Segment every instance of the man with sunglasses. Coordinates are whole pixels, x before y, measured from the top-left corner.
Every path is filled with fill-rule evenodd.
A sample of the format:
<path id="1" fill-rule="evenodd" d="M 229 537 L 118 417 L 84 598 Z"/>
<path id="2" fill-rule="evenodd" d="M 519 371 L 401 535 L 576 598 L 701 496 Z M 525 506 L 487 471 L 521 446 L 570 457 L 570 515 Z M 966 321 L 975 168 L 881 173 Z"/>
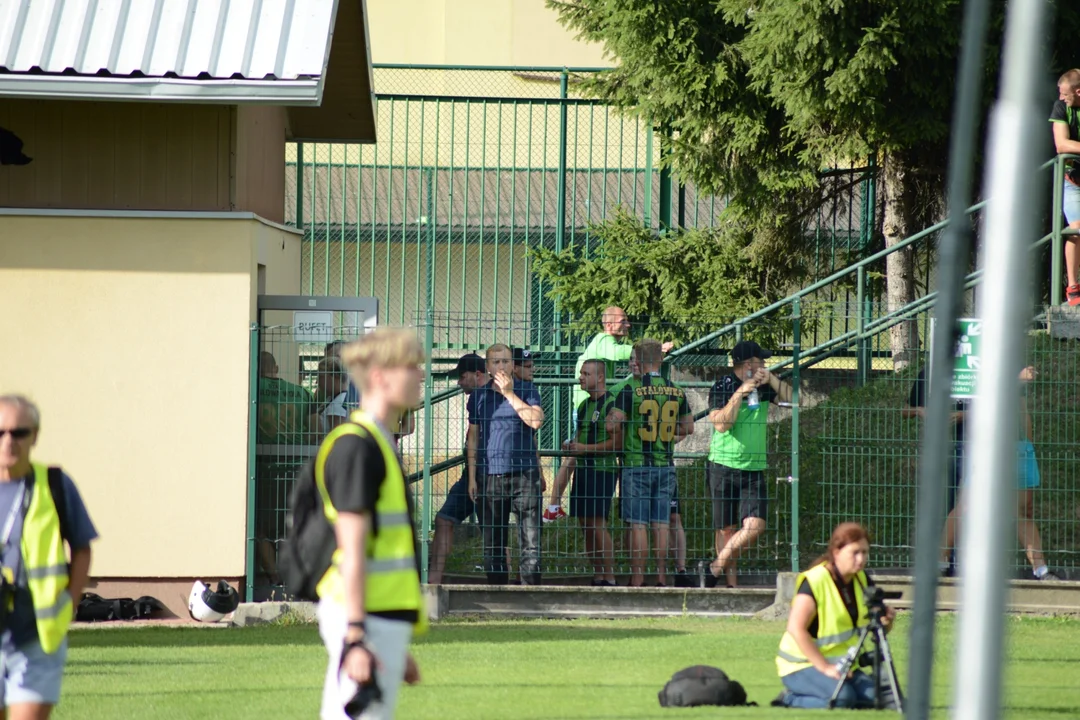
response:
<path id="1" fill-rule="evenodd" d="M 90 544 L 98 535 L 73 480 L 59 469 L 32 461 L 30 456 L 40 429 L 40 412 L 34 404 L 20 395 L 0 395 L 0 562 L 2 575 L 0 615 L 4 616 L 0 641 L 0 671 L 3 677 L 3 705 L 7 718 L 47 718 L 59 699 L 67 649 L 67 631 L 74 614 L 74 599 L 80 599 L 88 577 L 91 558 Z M 70 558 L 63 545 L 65 540 L 70 550 Z"/>

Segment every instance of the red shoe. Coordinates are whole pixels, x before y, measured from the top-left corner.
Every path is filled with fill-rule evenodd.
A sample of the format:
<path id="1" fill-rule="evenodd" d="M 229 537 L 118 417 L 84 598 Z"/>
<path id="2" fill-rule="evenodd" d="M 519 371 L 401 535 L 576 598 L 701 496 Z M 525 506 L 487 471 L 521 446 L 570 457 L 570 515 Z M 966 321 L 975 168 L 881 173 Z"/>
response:
<path id="1" fill-rule="evenodd" d="M 557 505 L 554 511 L 547 507 L 543 512 L 542 517 L 542 523 L 550 523 L 567 517 L 567 515 L 561 507 Z"/>
<path id="2" fill-rule="evenodd" d="M 1080 305 L 1080 284 L 1075 284 L 1067 287 L 1066 290 L 1066 304 L 1070 306 L 1076 306 Z"/>

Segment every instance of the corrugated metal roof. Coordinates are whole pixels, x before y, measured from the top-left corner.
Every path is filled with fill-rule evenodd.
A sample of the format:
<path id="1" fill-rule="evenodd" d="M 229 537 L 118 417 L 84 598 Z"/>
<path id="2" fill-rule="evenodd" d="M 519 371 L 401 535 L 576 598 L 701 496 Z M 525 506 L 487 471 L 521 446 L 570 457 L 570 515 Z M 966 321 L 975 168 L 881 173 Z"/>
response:
<path id="1" fill-rule="evenodd" d="M 71 74 L 102 77 L 175 78 L 204 81 L 227 80 L 290 81 L 320 79 L 326 66 L 338 0 L 0 0 L 0 73 Z"/>

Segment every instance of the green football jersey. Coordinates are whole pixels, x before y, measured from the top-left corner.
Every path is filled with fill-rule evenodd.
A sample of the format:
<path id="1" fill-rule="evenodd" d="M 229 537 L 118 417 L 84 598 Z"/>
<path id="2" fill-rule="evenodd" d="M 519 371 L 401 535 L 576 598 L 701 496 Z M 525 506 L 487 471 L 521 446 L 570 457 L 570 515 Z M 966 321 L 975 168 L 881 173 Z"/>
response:
<path id="1" fill-rule="evenodd" d="M 623 431 L 623 445 L 624 467 L 661 467 L 673 465 L 673 453 L 679 419 L 692 413 L 683 390 L 658 374 L 649 373 L 639 379 L 633 377 L 620 385 L 614 405 L 626 415 Z"/>
<path id="2" fill-rule="evenodd" d="M 577 425 L 578 431 L 576 442 L 590 445 L 603 443 L 610 439 L 610 435 L 606 432 L 606 417 L 614 404 L 615 398 L 609 393 L 605 393 L 600 398 L 594 399 L 588 396 L 577 408 Z M 617 466 L 614 453 L 608 452 L 587 454 L 578 456 L 579 465 L 600 470 L 614 470 Z"/>
<path id="3" fill-rule="evenodd" d="M 313 399 L 308 390 L 298 385 L 278 378 L 259 377 L 258 415 L 258 442 L 263 443 L 288 444 L 301 444 L 307 441 L 308 419 L 313 410 Z"/>

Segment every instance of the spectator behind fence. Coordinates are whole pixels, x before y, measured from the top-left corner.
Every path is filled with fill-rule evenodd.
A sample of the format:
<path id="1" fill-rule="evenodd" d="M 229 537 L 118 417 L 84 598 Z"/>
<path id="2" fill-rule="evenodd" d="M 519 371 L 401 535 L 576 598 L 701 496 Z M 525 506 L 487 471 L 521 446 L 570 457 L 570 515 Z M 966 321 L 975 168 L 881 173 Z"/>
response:
<path id="1" fill-rule="evenodd" d="M 1050 117 L 1055 148 L 1058 154 L 1080 154 L 1080 69 L 1070 69 L 1058 79 L 1059 98 L 1054 104 Z M 1067 164 L 1063 187 L 1063 212 L 1069 228 L 1080 229 L 1080 162 L 1072 161 Z M 1080 252 L 1077 245 L 1078 236 L 1065 236 L 1065 262 L 1067 278 L 1066 303 L 1073 306 L 1080 305 Z M 1060 282 L 1060 278 L 1053 278 L 1054 283 Z"/>
<path id="2" fill-rule="evenodd" d="M 68 647 L 67 632 L 88 577 L 92 553 L 90 545 L 98 536 L 77 488 L 67 474 L 31 460 L 31 452 L 41 428 L 39 408 L 20 395 L 4 395 L 0 397 L 0 516 L 6 519 L 0 532 L 3 572 L 7 583 L 13 585 L 13 596 L 4 597 L 2 635 L 3 708 L 12 720 L 46 718 L 59 700 Z"/>
<path id="3" fill-rule="evenodd" d="M 441 585 L 446 562 L 452 548 L 455 525 L 459 525 L 474 514 L 476 506 L 468 491 L 470 463 L 468 459 L 460 477 L 448 491 L 446 499 L 435 518 L 435 531 L 432 560 L 428 578 L 429 584 Z M 468 399 L 475 390 L 487 381 L 485 360 L 473 352 L 460 357 L 456 369 L 457 383 Z"/>
<path id="4" fill-rule="evenodd" d="M 766 527 L 767 495 L 764 473 L 767 463 L 767 424 L 769 403 L 776 399 L 787 402 L 792 398 L 791 388 L 768 370 L 763 361 L 772 355 L 753 341 L 743 341 L 736 344 L 731 353 L 732 373 L 717 380 L 710 391 L 710 420 L 714 427 L 707 467 L 712 503 L 717 559 L 711 564 L 706 586 L 715 587 L 721 575 L 726 575 L 727 587 L 737 585 L 737 557 L 757 540 Z"/>
<path id="5" fill-rule="evenodd" d="M 617 453 L 621 448 L 622 436 L 620 432 L 608 433 L 606 419 L 614 404 L 614 398 L 606 389 L 605 362 L 594 359 L 583 362 L 579 376 L 580 387 L 588 393 L 588 397 L 577 409 L 577 435 L 563 444 L 563 451 L 569 455 L 560 469 L 555 485 L 565 487 L 568 478 L 573 474 L 573 483 L 570 495 L 570 516 L 576 518 L 584 534 L 585 548 L 593 568 L 592 586 L 615 586 L 613 542 L 607 524 L 618 479 Z"/>
<path id="6" fill-rule="evenodd" d="M 427 629 L 427 615 L 420 587 L 416 534 L 412 522 L 413 508 L 390 428 L 397 426 L 404 411 L 418 404 L 422 385 L 424 352 L 413 331 L 402 329 L 379 329 L 344 347 L 342 357 L 354 381 L 362 390 L 363 406 L 323 441 L 315 468 L 316 486 L 325 489 L 327 519 L 333 524 L 337 546 L 333 562 L 317 586 L 319 631 L 328 655 L 320 716 L 324 720 L 344 720 L 358 715 L 346 714 L 344 707 L 373 682 L 379 693 L 359 718 L 393 718 L 400 684 L 418 682 L 420 673 L 408 649 L 413 635 Z"/>
<path id="7" fill-rule="evenodd" d="M 348 382 L 342 363 L 337 357 L 327 357 L 318 362 L 317 371 L 318 403 L 322 404 L 318 413 L 320 437 L 324 436 L 347 419 L 348 415 L 345 405 Z"/>
<path id="8" fill-rule="evenodd" d="M 273 354 L 263 350 L 260 354 L 257 409 L 258 413 L 257 438 L 260 445 L 279 446 L 260 449 L 257 460 L 256 497 L 257 558 L 271 585 L 280 585 L 276 562 L 276 540 L 284 535 L 284 514 L 297 468 L 296 453 L 290 448 L 280 446 L 296 446 L 305 442 L 309 428 L 319 428 L 320 419 L 311 392 L 301 386 L 278 377 L 279 367 Z"/>
<path id="9" fill-rule="evenodd" d="M 346 396 L 344 402 L 345 409 L 350 412 L 360 407 L 360 393 L 352 379 L 347 377 Z M 324 349 L 324 357 L 337 357 L 340 361 L 342 349 L 348 342 L 342 339 L 338 339 L 327 343 Z"/>
<path id="10" fill-rule="evenodd" d="M 956 504 L 957 493 L 962 481 L 965 453 L 965 421 L 968 403 L 963 400 L 956 400 L 950 415 L 952 449 L 951 458 L 947 464 L 946 509 L 947 518 L 945 526 L 940 571 L 945 575 L 955 574 Z M 908 406 L 901 411 L 903 418 L 925 418 L 926 376 L 925 366 L 918 374 L 913 384 L 909 395 Z"/>
<path id="11" fill-rule="evenodd" d="M 684 391 L 660 375 L 660 370 L 664 352 L 657 340 L 645 339 L 634 346 L 634 354 L 643 371 L 640 379 L 632 377 L 619 386 L 614 405 L 607 417 L 607 433 L 622 435 L 623 468 L 622 485 L 622 517 L 631 527 L 631 586 L 642 586 L 649 546 L 648 527 L 652 528 L 658 587 L 666 585 L 670 505 L 676 483 L 673 459 L 674 444 L 693 433 L 693 418 Z"/>
<path id="12" fill-rule="evenodd" d="M 1035 368 L 1029 365 L 1020 372 L 1019 379 L 1021 385 L 1020 412 L 1020 437 L 1017 443 L 1017 479 L 1016 494 L 1017 524 L 1016 529 L 1018 538 L 1032 567 L 1034 579 L 1048 581 L 1057 581 L 1062 578 L 1048 568 L 1043 551 L 1041 537 L 1034 519 L 1034 489 L 1040 486 L 1041 478 L 1033 444 L 1033 426 L 1031 416 L 1027 408 L 1027 386 L 1037 375 Z M 950 514 L 950 520 L 957 524 L 962 513 L 967 487 L 961 490 L 956 506 Z"/>
<path id="13" fill-rule="evenodd" d="M 513 363 L 513 375 L 516 380 L 528 383 L 533 383 L 535 368 L 535 361 L 539 358 L 538 354 L 534 353 L 527 349 L 516 347 L 512 349 Z M 534 430 L 534 443 L 537 448 L 537 460 L 535 472 L 539 475 L 541 494 L 547 490 L 546 479 L 543 473 L 543 463 L 539 453 L 539 443 Z"/>
<path id="14" fill-rule="evenodd" d="M 541 494 L 539 474 L 536 470 L 537 455 L 534 432 L 543 424 L 544 416 L 539 393 L 533 384 L 514 380 L 512 373 L 512 352 L 504 343 L 488 347 L 486 365 L 492 380 L 474 391 L 468 402 L 469 427 L 467 449 L 470 497 L 475 502 L 482 493 L 484 502 L 481 523 L 483 527 L 485 568 L 490 584 L 505 584 L 509 583 L 509 569 L 506 562 L 507 536 L 511 509 L 517 514 L 521 554 L 520 571 L 523 584 L 540 584 L 540 514 Z"/>

